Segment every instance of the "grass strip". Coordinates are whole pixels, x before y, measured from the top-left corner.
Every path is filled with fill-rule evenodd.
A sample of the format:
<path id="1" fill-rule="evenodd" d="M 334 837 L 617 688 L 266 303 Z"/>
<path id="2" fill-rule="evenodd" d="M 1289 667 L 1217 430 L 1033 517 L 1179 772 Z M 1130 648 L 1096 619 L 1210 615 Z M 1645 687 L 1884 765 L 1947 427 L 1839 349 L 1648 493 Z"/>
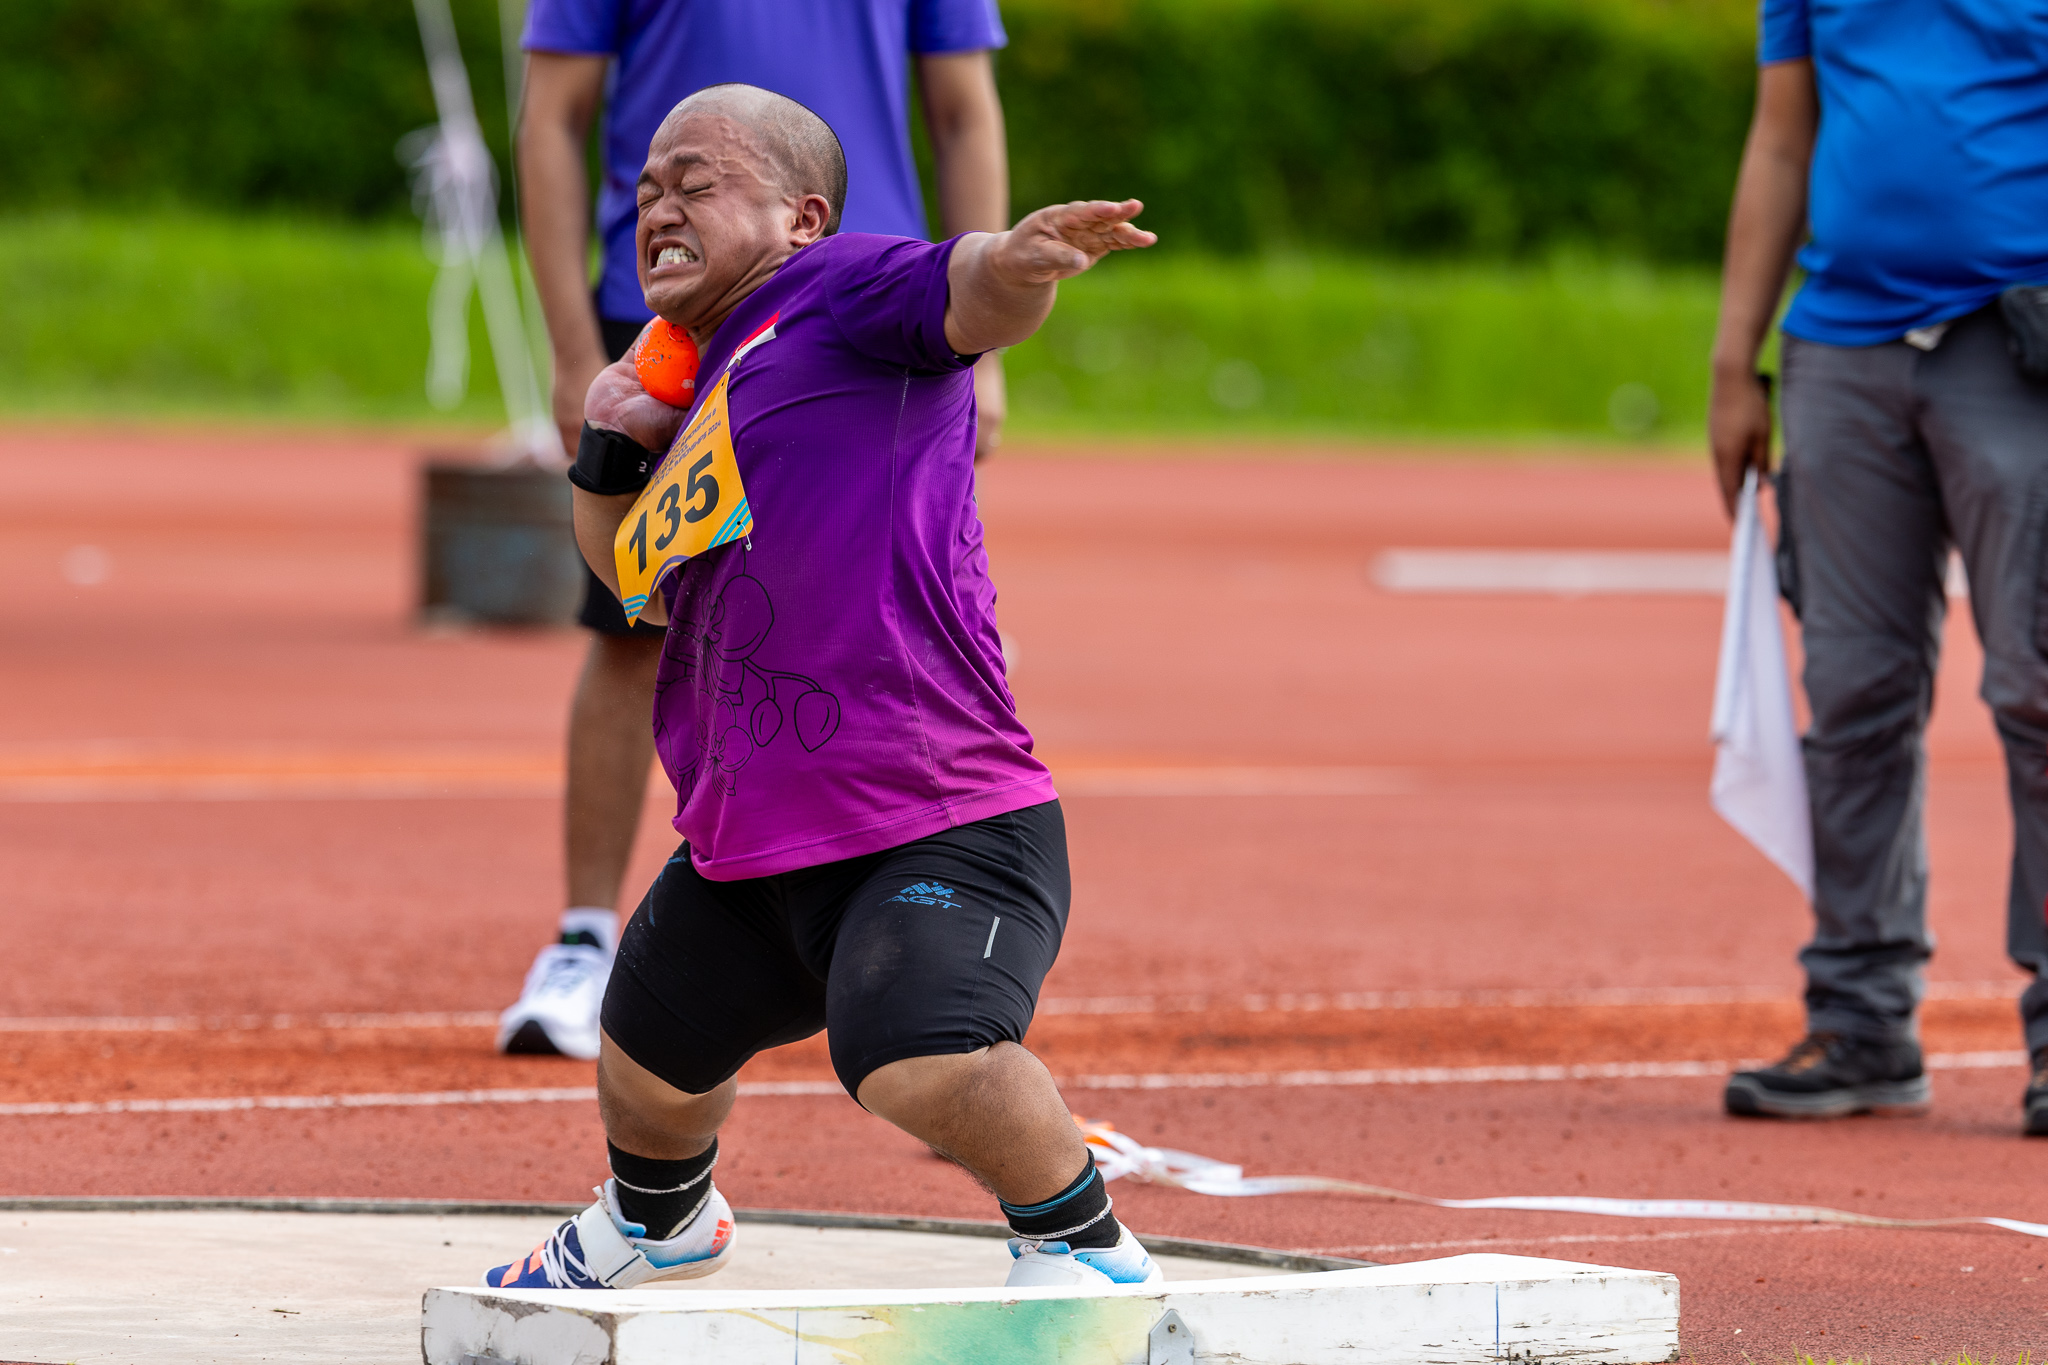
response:
<path id="1" fill-rule="evenodd" d="M 1339 258 L 1212 258 L 1170 250 L 1118 259 L 1068 285 L 1045 331 L 1009 354 L 1014 432 L 1020 435 L 1567 437 L 1577 440 L 1693 440 L 1702 427 L 1716 285 L 1712 273 L 1562 257 L 1543 264 L 1427 263 Z M 427 301 L 435 271 L 413 226 L 158 213 L 0 217 L 0 285 L 10 324 L 0 331 L 0 411 L 17 414 L 241 416 L 326 421 L 499 421 L 500 407 L 479 311 L 471 305 L 471 392 L 454 413 L 438 414 L 426 403 Z"/>

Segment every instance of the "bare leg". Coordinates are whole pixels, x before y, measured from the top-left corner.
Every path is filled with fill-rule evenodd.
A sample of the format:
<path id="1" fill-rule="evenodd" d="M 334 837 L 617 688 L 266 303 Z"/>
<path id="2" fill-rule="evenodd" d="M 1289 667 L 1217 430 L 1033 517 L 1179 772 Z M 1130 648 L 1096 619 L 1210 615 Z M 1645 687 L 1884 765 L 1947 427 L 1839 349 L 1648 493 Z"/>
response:
<path id="1" fill-rule="evenodd" d="M 730 1080 L 699 1096 L 674 1088 L 630 1059 L 608 1036 L 601 1036 L 598 1078 L 600 1114 L 610 1141 L 624 1151 L 659 1160 L 684 1160 L 704 1154 L 730 1112 L 737 1096 L 737 1080 Z"/>
<path id="2" fill-rule="evenodd" d="M 1089 1159 L 1086 1147 L 1049 1073 L 1033 1055 L 1017 1044 L 1003 1043 L 973 1053 L 903 1060 L 878 1069 L 860 1085 L 861 1104 L 960 1163 L 1000 1197 L 1014 1203 L 1034 1203 L 1051 1197 L 1067 1187 Z M 606 1035 L 602 1040 L 598 1074 L 600 1112 L 610 1141 L 624 1150 L 655 1159 L 683 1160 L 703 1154 L 732 1110 L 738 1089 L 734 1080 L 698 1096 L 674 1088 L 634 1062 Z"/>
<path id="3" fill-rule="evenodd" d="M 636 834 L 653 752 L 651 721 L 655 676 L 664 640 L 658 636 L 618 636 L 595 633 L 572 703 L 569 731 L 566 803 L 566 861 L 568 906 L 615 907 Z"/>
<path id="4" fill-rule="evenodd" d="M 878 1068 L 860 1084 L 858 1098 L 863 1106 L 962 1165 L 1002 1200 L 1023 1206 L 1052 1198 L 1070 1185 L 1089 1160 L 1088 1150 L 1052 1077 L 1040 1061 L 1020 1045 L 1006 1042 L 970 1053 L 907 1059 Z"/>

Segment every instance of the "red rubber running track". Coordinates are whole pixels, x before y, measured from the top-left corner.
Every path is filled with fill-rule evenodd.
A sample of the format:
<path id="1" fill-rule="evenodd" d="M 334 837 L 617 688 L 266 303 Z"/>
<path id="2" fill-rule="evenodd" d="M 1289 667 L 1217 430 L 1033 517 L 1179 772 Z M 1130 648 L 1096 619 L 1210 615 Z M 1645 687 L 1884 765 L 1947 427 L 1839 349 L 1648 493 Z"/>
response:
<path id="1" fill-rule="evenodd" d="M 1942 939 L 1926 1042 L 1971 1064 L 1940 1072 L 1932 1115 L 1793 1126 L 1722 1118 L 1713 1066 L 1629 1079 L 1617 1063 L 1725 1062 L 1776 1053 L 1794 1037 L 1803 906 L 1784 880 L 1708 812 L 1706 724 L 1719 605 L 1709 597 L 1397 596 L 1375 587 L 1369 564 L 1386 546 L 1720 549 L 1725 533 L 1700 472 L 1675 461 L 1304 452 L 1254 459 L 1017 451 L 987 469 L 982 493 L 1020 705 L 1065 788 L 1077 879 L 1073 928 L 1033 1041 L 1089 1116 L 1263 1173 L 1325 1173 L 1438 1195 L 1593 1194 L 1812 1202 L 1904 1217 L 1988 1213 L 2043 1221 L 2048 1145 L 2017 1136 L 2018 1040 L 1999 938 L 2009 821 L 1968 628 L 1952 631 L 1932 743 L 1933 916 Z M 581 642 L 574 632 L 424 632 L 411 624 L 415 448 L 397 439 L 266 432 L 15 429 L 0 434 L 0 623 L 8 705 L 0 710 L 0 921 L 11 947 L 0 983 L 0 1194 L 264 1194 L 575 1199 L 604 1173 L 594 1104 L 531 1093 L 589 1086 L 587 1064 L 495 1057 L 477 1017 L 506 1003 L 557 908 L 559 744 Z M 1139 1186 L 1117 1196 L 1137 1229 L 1399 1260 L 1483 1247 L 1670 1269 L 1683 1277 L 1685 1355 L 1706 1362 L 2006 1356 L 2048 1345 L 2048 1245 L 2004 1233 L 1863 1231 L 1438 1210 L 1327 1196 L 1228 1201 Z M 731 1128 L 721 1180 L 736 1204 L 989 1217 L 989 1202 L 961 1175 L 824 1087 L 830 1072 L 815 1042 L 760 1058 L 743 1079 L 801 1092 L 748 1098 Z M 354 1095 L 326 1108 L 165 1109 L 148 1101 Z M 1471 1069 L 1605 1064 L 1594 1080 L 1476 1079 Z M 674 839 L 651 807 L 630 881 L 642 886 Z"/>

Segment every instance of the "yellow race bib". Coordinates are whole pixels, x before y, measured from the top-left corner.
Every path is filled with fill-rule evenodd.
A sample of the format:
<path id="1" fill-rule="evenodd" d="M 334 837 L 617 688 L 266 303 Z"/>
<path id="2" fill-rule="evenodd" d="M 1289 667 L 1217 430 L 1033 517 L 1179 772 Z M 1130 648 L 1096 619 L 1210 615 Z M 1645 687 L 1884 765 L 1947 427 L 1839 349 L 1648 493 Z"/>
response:
<path id="1" fill-rule="evenodd" d="M 637 621 L 664 572 L 689 558 L 749 534 L 754 526 L 735 458 L 728 411 L 729 370 L 720 379 L 676 440 L 616 533 L 614 551 L 620 597 L 629 621 Z"/>

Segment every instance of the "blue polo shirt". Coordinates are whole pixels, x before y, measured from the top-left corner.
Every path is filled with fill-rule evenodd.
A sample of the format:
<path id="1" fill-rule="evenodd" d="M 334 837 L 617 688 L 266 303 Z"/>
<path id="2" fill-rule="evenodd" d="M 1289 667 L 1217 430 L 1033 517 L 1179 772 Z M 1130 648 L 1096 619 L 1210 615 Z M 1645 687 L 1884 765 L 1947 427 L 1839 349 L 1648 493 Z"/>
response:
<path id="1" fill-rule="evenodd" d="M 1827 344 L 1859 346 L 1898 340 L 1906 331 L 1970 313 L 2013 283 L 2048 281 L 2048 6 L 2033 0 L 1761 0 L 1759 60 L 1766 64 L 1811 57 L 1822 112 L 1811 172 L 1808 243 L 1797 258 L 1807 275 L 1784 321 L 1787 333 Z"/>
<path id="2" fill-rule="evenodd" d="M 529 51 L 614 57 L 602 136 L 604 171 L 597 207 L 597 227 L 604 262 L 596 296 L 602 317 L 638 321 L 649 318 L 634 269 L 635 188 L 653 133 L 674 104 L 706 85 L 735 82 L 760 86 L 801 102 L 825 119 L 843 143 L 850 181 L 841 225 L 843 231 L 923 238 L 928 230 L 908 135 L 908 55 L 989 50 L 1007 42 L 994 0 L 532 0 L 522 44 Z"/>

